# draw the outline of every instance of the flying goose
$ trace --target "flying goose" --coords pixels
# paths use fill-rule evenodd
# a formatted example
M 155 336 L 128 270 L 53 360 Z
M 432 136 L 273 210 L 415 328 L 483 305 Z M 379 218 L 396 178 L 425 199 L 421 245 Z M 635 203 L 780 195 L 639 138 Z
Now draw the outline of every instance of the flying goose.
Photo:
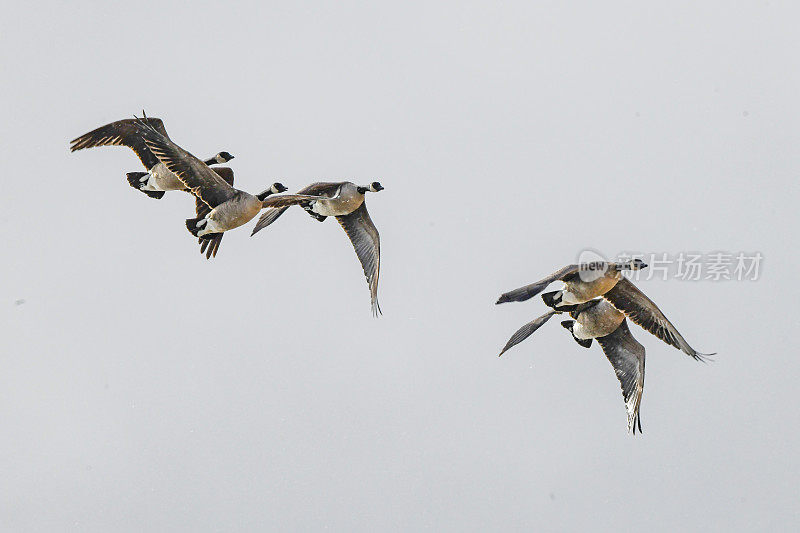
M 200 245 L 200 253 L 205 254 L 207 259 L 215 257 L 219 248 L 224 233 L 215 233 L 208 236 L 198 237 L 198 241 Z M 209 207 L 201 198 L 196 196 L 195 198 L 196 208 L 196 218 L 188 220 L 195 222 L 196 228 L 196 222 L 205 219 L 211 211 Z M 213 167 L 213 169 L 229 185 L 233 188 L 234 180 L 234 175 L 233 170 L 228 167 Z M 281 193 L 287 190 L 286 186 L 276 181 L 271 187 L 257 196 L 265 198 L 271 194 Z
M 264 201 L 264 206 L 273 208 L 264 212 L 253 230 L 251 236 L 271 224 L 292 205 L 299 205 L 317 220 L 323 221 L 329 216 L 334 216 L 343 228 L 349 237 L 361 264 L 370 290 L 372 314 L 377 316 L 381 311 L 378 301 L 377 293 L 380 268 L 380 243 L 379 234 L 370 217 L 365 204 L 365 192 L 377 192 L 385 188 L 377 181 L 365 186 L 359 186 L 350 182 L 321 182 L 309 185 L 295 194 L 273 196 Z
M 638 258 L 621 263 L 605 262 L 601 261 L 579 264 L 571 264 L 559 270 L 539 281 L 502 294 L 496 302 L 498 304 L 514 301 L 520 302 L 530 299 L 538 294 L 554 281 L 563 281 L 566 285 L 565 289 L 553 294 L 555 305 L 567 305 L 583 303 L 602 295 L 616 285 L 622 277 L 620 273 L 624 270 L 640 270 L 648 266 Z
M 130 185 L 152 198 L 159 199 L 164 196 L 165 191 L 186 189 L 185 185 L 150 151 L 143 139 L 137 126 L 135 119 L 124 119 L 102 126 L 71 141 L 70 148 L 72 152 L 87 148 L 101 146 L 125 146 L 131 148 L 139 158 L 148 172 L 135 172 L 127 173 L 127 178 Z M 206 165 L 221 164 L 229 161 L 235 157 L 225 150 L 204 161 Z M 158 118 L 148 117 L 147 122 L 163 136 L 169 139 L 162 120 Z
M 137 119 L 136 125 L 148 149 L 180 180 L 184 187 L 205 205 L 207 209 L 197 209 L 197 217 L 185 220 L 187 228 L 193 236 L 207 240 L 214 240 L 207 246 L 212 250 L 218 249 L 222 233 L 247 223 L 259 213 L 263 206 L 262 202 L 276 190 L 285 189 L 281 184 L 276 184 L 256 195 L 250 194 L 232 187 L 233 174 L 229 175 L 231 184 L 203 162 L 173 142 L 150 124 L 145 115 L 144 119 Z M 205 250 L 201 243 L 201 253 Z
M 514 333 L 499 355 L 524 340 L 550 319 L 553 315 L 568 312 L 573 320 L 562 321 L 562 326 L 569 330 L 578 344 L 589 349 L 593 339 L 597 340 L 611 364 L 620 383 L 628 417 L 628 431 L 635 434 L 637 429 L 641 434 L 640 407 L 644 381 L 645 357 L 645 349 L 632 335 L 627 325 L 626 317 L 607 301 L 599 298 L 565 308 L 551 310 L 527 324 Z

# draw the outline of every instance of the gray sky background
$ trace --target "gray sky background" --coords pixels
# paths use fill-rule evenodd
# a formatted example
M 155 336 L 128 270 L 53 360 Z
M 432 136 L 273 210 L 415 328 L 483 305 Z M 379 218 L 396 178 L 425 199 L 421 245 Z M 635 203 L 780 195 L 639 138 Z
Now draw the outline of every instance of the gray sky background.
M 0 21 L 3 193 L 0 197 L 0 328 L 0 520 L 9 531 L 286 530 L 616 530 L 636 527 L 655 531 L 789 529 L 800 524 L 798 433 L 797 203 L 800 132 L 797 3 L 761 2 L 527 2 L 147 3 L 19 4 Z M 658 303 L 694 347 L 720 354 L 703 366 L 635 326 L 632 334 L 647 347 L 647 377 L 642 406 L 643 437 L 629 436 L 618 382 L 598 345 L 583 351 L 555 321 L 500 359 L 495 356 L 514 330 L 545 310 L 540 300 L 494 307 L 496 296 L 573 261 L 584 247 L 603 252 L 760 251 L 766 259 L 758 282 L 640 281 L 639 286 Z M 370 318 L 368 291 L 354 253 L 338 224 L 315 222 L 298 210 L 251 239 L 250 225 L 228 234 L 215 261 L 203 259 L 182 221 L 193 214 L 193 199 L 178 193 L 156 202 L 129 188 L 123 173 L 142 169 L 132 152 L 118 147 L 68 153 L 68 140 L 103 124 L 141 111 L 163 118 L 171 138 L 200 157 L 229 149 L 239 188 L 256 192 L 278 179 L 294 190 L 316 179 L 380 180 L 387 189 L 367 200 L 382 237 L 381 319 Z

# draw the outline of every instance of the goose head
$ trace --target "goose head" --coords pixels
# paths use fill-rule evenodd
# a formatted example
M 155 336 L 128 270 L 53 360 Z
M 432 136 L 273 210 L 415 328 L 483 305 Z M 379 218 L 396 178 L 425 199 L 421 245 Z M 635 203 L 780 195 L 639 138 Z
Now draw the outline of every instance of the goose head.
M 289 189 L 279 182 L 275 182 L 267 189 L 256 195 L 256 198 L 261 201 L 263 201 L 272 194 L 276 194 L 284 192 Z
M 375 181 L 366 186 L 361 186 L 357 187 L 359 193 L 363 194 L 368 191 L 371 192 L 378 192 L 384 189 L 380 182 Z
M 226 151 L 222 151 L 215 155 L 213 159 L 219 164 L 223 164 L 235 158 L 234 157 L 233 155 Z
M 638 258 L 637 258 L 618 264 L 618 270 L 640 270 L 646 268 L 648 266 L 645 262 Z

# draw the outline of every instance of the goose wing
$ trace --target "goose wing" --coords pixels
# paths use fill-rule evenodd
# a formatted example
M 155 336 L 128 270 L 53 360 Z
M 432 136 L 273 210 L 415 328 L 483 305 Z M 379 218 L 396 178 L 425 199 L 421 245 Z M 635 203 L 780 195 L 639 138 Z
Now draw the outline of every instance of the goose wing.
M 87 148 L 102 146 L 125 146 L 132 149 L 143 164 L 148 170 L 158 163 L 159 159 L 150 151 L 142 137 L 135 119 L 124 119 L 100 127 L 70 141 L 70 151 L 75 151 Z M 147 123 L 165 138 L 169 139 L 162 120 L 154 117 L 147 117 Z
M 578 273 L 579 265 L 573 264 L 565 267 L 555 272 L 543 279 L 539 281 L 502 294 L 496 302 L 498 304 L 514 301 L 521 302 L 529 299 L 537 295 L 551 283 L 557 280 L 566 280 Z
M 198 241 L 200 245 L 200 253 L 205 254 L 207 259 L 215 257 L 221 243 L 224 233 L 217 233 L 209 238 L 199 238 Z M 234 184 L 234 175 L 233 170 L 229 167 L 213 167 L 213 170 L 221 177 L 232 187 Z M 211 210 L 206 203 L 202 201 L 199 197 L 195 197 L 196 207 L 196 214 L 197 218 L 204 218 L 209 214 Z
M 636 433 L 637 426 L 640 433 L 642 433 L 639 410 L 643 391 L 645 364 L 645 349 L 632 335 L 627 325 L 627 321 L 623 320 L 619 327 L 611 334 L 596 339 L 613 367 L 622 389 L 622 393 L 626 406 L 628 417 L 628 431 Z
M 508 341 L 502 350 L 499 355 L 500 356 L 512 347 L 520 343 L 532 334 L 550 319 L 553 315 L 558 314 L 558 311 L 549 311 L 543 315 L 524 325 L 515 332 Z
M 666 343 L 671 345 L 697 360 L 705 360 L 710 354 L 701 353 L 692 348 L 658 307 L 658 306 L 643 293 L 630 281 L 622 277 L 614 287 L 602 296 L 634 322 Z
M 277 208 L 288 207 L 295 205 L 300 204 L 314 200 L 330 198 L 326 196 L 322 196 L 302 194 L 283 194 L 267 197 L 262 203 L 263 207 Z
M 140 120 L 137 125 L 146 144 L 150 151 L 173 172 L 192 194 L 199 198 L 212 209 L 235 195 L 236 191 L 229 184 L 202 161 L 173 142 L 143 120 Z
M 377 295 L 380 266 L 380 243 L 379 234 L 370 217 L 364 201 L 359 208 L 347 215 L 337 216 L 336 218 L 349 237 L 361 264 L 370 289 L 372 313 L 376 316 L 381 312 Z
M 333 197 L 342 183 L 322 182 L 316 182 L 298 191 L 297 195 L 301 195 Z M 281 207 L 276 206 L 266 210 L 260 217 L 251 234 L 251 236 L 271 224 L 281 216 L 292 203 L 287 200 L 288 205 Z M 271 198 L 277 198 L 276 195 Z M 264 207 L 268 207 L 265 203 Z

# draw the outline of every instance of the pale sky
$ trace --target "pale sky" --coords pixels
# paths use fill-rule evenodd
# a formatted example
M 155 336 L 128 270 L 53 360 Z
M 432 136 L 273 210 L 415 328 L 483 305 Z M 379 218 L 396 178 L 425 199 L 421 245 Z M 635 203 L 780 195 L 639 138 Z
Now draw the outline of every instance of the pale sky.
M 470 2 L 20 3 L 0 21 L 3 183 L 0 199 L 0 329 L 0 523 L 10 531 L 621 531 L 786 531 L 800 527 L 798 498 L 800 401 L 795 271 L 800 130 L 799 6 L 796 2 Z M 629 436 L 618 381 L 598 345 L 583 350 L 555 320 L 498 360 L 496 355 L 517 327 L 546 311 L 540 299 L 495 307 L 496 296 L 574 262 L 586 248 L 602 253 L 760 252 L 764 257 L 758 281 L 637 281 L 697 350 L 718 352 L 715 362 L 703 366 L 634 325 L 630 331 L 648 350 L 640 436 Z M 143 169 L 131 150 L 110 147 L 69 153 L 69 139 L 140 111 L 162 118 L 172 139 L 200 157 L 230 150 L 238 187 L 254 193 L 279 180 L 294 190 L 317 180 L 381 181 L 386 189 L 366 200 L 382 240 L 379 320 L 370 316 L 368 288 L 349 241 L 334 220 L 319 224 L 296 208 L 251 239 L 251 224 L 227 234 L 216 259 L 207 262 L 183 224 L 193 213 L 193 198 L 176 192 L 157 202 L 130 188 L 124 173 Z

